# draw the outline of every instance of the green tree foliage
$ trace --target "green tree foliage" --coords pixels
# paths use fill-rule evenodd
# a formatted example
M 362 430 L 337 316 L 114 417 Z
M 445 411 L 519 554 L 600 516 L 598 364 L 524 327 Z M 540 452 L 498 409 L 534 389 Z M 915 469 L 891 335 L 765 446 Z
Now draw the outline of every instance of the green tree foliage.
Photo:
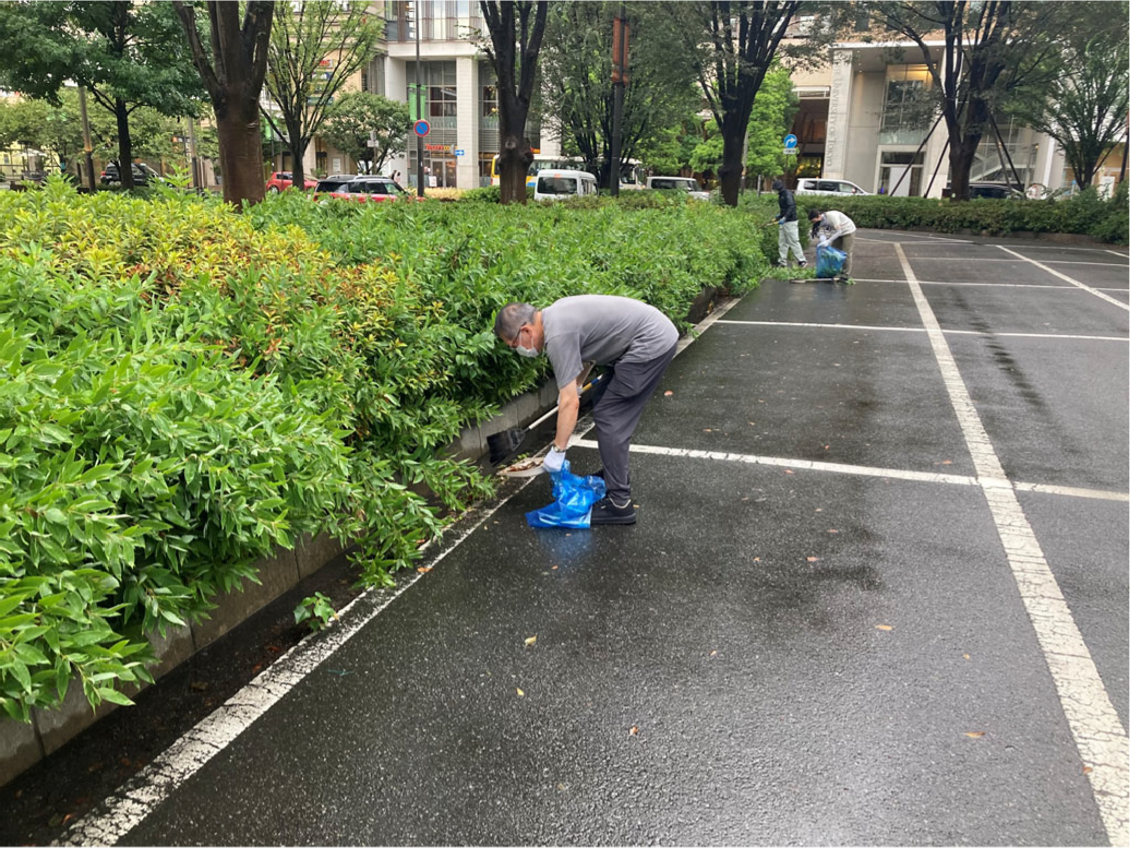
M 599 176 L 601 184 L 607 184 L 612 135 L 613 107 L 612 60 L 613 20 L 620 12 L 620 2 L 555 3 L 551 8 L 541 63 L 544 101 L 551 120 L 560 126 L 566 145 L 585 159 L 586 166 Z M 642 151 L 669 134 L 668 129 L 698 105 L 693 68 L 688 55 L 670 49 L 678 41 L 677 22 L 658 2 L 634 2 L 626 6 L 630 25 L 629 83 L 625 88 L 620 167 L 632 158 L 642 158 Z
M 351 92 L 345 94 L 329 108 L 322 133 L 323 137 L 359 164 L 364 164 L 366 173 L 378 172 L 390 156 L 401 153 L 405 150 L 410 120 L 408 105 L 366 92 Z M 368 146 L 371 133 L 375 133 L 376 147 Z
M 676 123 L 658 130 L 648 139 L 642 140 L 638 150 L 638 158 L 654 173 L 660 175 L 679 175 L 691 167 L 691 159 L 695 149 L 702 139 L 704 131 L 704 121 L 697 114 L 688 114 Z
M 783 141 L 790 129 L 799 104 L 799 98 L 795 95 L 790 75 L 786 69 L 777 67 L 767 74 L 755 98 L 748 129 L 746 159 L 747 185 L 759 175 L 776 176 L 796 167 L 795 156 L 788 156 L 783 153 Z
M 368 11 L 369 3 L 361 0 L 310 0 L 302 3 L 282 3 L 277 6 L 269 44 L 265 88 L 280 112 L 277 116 L 265 108 L 262 115 L 286 144 L 292 156 L 293 185 L 302 190 L 305 184 L 303 157 L 312 138 L 319 131 L 338 92 L 359 69 L 373 58 L 383 27 L 382 20 Z
M 94 102 L 113 116 L 117 127 L 117 159 L 126 164 L 134 159 L 129 117 L 138 109 L 145 106 L 165 115 L 196 114 L 202 89 L 188 62 L 184 41 L 171 7 L 164 3 L 136 3 L 125 0 L 109 2 L 39 2 L 0 4 L 0 82 L 27 95 L 60 103 L 60 91 L 67 79 L 87 87 Z M 120 170 L 124 187 L 132 187 L 132 169 L 123 166 Z
M 691 3 L 665 4 L 669 14 L 679 23 L 683 50 L 692 56 L 701 91 L 708 103 L 721 136 L 722 160 L 719 170 L 723 200 L 729 205 L 736 205 L 741 181 L 746 130 L 749 123 L 755 98 L 776 56 L 788 56 L 793 63 L 816 61 L 835 34 L 838 19 L 849 4 L 786 2 L 782 0 L 699 0 Z M 793 26 L 802 11 L 813 12 L 817 20 L 803 28 Z M 786 34 L 793 36 L 782 46 Z
M 996 0 L 982 2 L 945 0 L 905 2 L 873 2 L 865 5 L 881 32 L 878 37 L 889 39 L 893 35 L 913 42 L 933 81 L 933 89 L 949 135 L 951 195 L 954 200 L 969 200 L 969 177 L 980 142 L 993 130 L 994 114 L 1003 110 L 1020 92 L 1036 90 L 1050 82 L 1058 72 L 1055 58 L 1062 48 L 1055 37 L 1079 8 L 1090 4 L 1037 3 Z M 940 49 L 931 42 L 943 41 Z
M 1116 143 L 1125 138 L 1130 86 L 1130 33 L 1127 22 L 1130 10 L 1125 2 L 1114 5 L 1088 2 L 1073 5 L 1078 15 L 1077 24 L 1067 29 L 1058 40 L 1063 49 L 1052 60 L 1061 71 L 1046 83 L 1026 92 L 1010 110 L 1032 127 L 1053 137 L 1060 145 L 1080 187 L 1088 186 Z

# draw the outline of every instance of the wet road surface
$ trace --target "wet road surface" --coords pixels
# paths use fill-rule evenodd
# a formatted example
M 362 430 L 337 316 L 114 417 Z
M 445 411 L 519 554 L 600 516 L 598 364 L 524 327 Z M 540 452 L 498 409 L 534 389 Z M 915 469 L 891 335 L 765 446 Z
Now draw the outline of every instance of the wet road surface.
M 638 525 L 569 531 L 527 529 L 523 514 L 548 502 L 546 480 L 512 486 L 433 555 L 434 566 L 391 601 L 363 596 L 333 631 L 308 641 L 66 836 L 75 843 L 173 844 L 1118 844 L 1126 835 L 1128 378 L 1125 252 L 1008 242 L 1009 252 L 989 243 L 864 230 L 855 249 L 856 286 L 768 282 L 722 314 L 675 359 L 637 431 L 632 462 Z M 582 473 L 599 465 L 589 433 L 568 454 Z

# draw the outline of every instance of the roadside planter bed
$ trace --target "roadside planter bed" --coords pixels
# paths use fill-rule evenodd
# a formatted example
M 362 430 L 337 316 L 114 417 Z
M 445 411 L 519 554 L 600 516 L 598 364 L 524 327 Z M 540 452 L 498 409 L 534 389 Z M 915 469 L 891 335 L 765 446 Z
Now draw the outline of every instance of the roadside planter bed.
M 152 643 L 205 618 L 217 596 L 256 578 L 256 564 L 313 538 L 357 542 L 361 580 L 387 583 L 444 524 L 438 509 L 412 490 L 425 486 L 448 516 L 492 490 L 490 480 L 446 449 L 466 426 L 494 416 L 500 404 L 544 382 L 545 362 L 516 358 L 489 331 L 497 307 L 515 298 L 541 304 L 578 292 L 625 294 L 652 302 L 685 328 L 688 310 L 704 288 L 741 293 L 765 275 L 766 261 L 746 215 L 707 204 L 498 207 L 481 203 L 317 204 L 290 192 L 238 215 L 217 202 L 162 190 L 146 201 L 114 193 L 82 195 L 53 180 L 43 190 L 0 195 L 0 708 L 18 723 L 80 691 L 89 705 L 129 702 L 123 689 L 151 680 Z M 21 725 L 0 722 L 0 736 Z

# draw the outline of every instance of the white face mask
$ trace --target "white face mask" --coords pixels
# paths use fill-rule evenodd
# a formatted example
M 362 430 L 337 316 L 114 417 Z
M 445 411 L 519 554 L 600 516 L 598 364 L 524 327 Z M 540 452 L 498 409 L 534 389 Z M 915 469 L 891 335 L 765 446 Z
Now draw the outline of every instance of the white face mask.
M 517 345 L 515 349 L 520 356 L 531 358 L 536 358 L 540 353 L 535 349 Z

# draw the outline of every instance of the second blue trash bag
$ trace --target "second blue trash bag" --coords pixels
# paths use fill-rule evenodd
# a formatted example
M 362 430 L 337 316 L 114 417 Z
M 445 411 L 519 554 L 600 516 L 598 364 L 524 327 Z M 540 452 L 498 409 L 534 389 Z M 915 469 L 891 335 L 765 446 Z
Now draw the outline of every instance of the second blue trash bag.
M 527 522 L 532 527 L 589 528 L 592 505 L 605 495 L 605 484 L 602 478 L 590 476 L 582 478 L 572 473 L 567 459 L 562 470 L 550 474 L 553 484 L 553 503 L 543 508 L 526 513 Z
M 847 253 L 829 245 L 818 247 L 816 253 L 816 278 L 831 278 L 840 275 Z

